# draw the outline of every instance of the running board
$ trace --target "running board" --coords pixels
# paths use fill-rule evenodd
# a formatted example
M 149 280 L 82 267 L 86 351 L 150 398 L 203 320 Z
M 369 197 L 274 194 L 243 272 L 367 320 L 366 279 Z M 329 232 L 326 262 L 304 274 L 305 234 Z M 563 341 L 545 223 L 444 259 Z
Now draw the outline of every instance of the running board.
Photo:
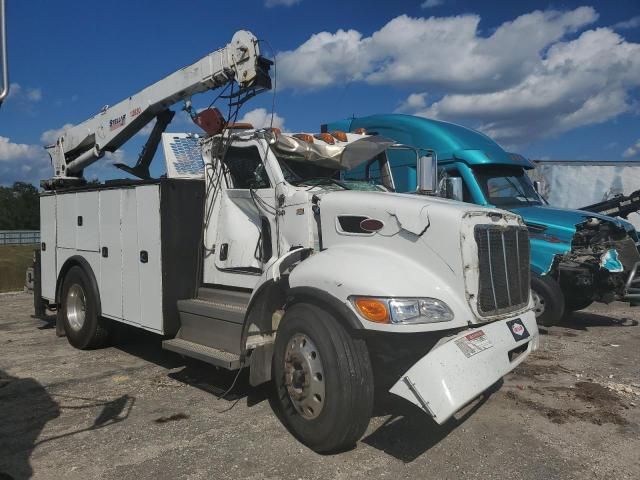
M 162 348 L 189 357 L 197 359 L 228 370 L 236 370 L 241 367 L 241 363 L 239 355 L 203 345 L 179 338 L 162 341 Z

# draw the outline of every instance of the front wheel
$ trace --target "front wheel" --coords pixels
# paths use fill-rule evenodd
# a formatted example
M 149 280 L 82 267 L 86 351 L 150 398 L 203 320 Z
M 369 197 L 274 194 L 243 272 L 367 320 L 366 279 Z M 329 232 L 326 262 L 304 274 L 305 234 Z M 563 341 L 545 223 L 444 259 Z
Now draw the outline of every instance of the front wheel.
M 563 316 L 565 311 L 565 303 L 563 293 L 558 283 L 555 279 L 547 275 L 543 276 L 532 274 L 531 279 L 531 285 L 534 308 L 537 323 L 544 326 L 551 326 L 557 324 Z
M 293 435 L 310 448 L 319 453 L 337 452 L 352 447 L 365 432 L 372 414 L 374 386 L 370 358 L 365 342 L 350 335 L 331 314 L 314 305 L 308 304 L 296 304 L 288 309 L 277 332 L 273 362 L 273 373 L 276 391 L 276 406 L 280 418 Z

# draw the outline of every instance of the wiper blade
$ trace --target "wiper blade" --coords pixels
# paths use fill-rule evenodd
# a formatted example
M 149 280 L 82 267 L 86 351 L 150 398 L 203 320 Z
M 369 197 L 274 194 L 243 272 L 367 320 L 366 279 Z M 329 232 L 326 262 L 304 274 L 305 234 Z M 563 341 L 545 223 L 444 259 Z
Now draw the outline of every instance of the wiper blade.
M 324 183 L 332 183 L 337 185 L 346 190 L 351 190 L 344 183 L 338 180 L 331 177 L 313 177 L 311 178 L 303 179 L 292 182 L 289 182 L 295 185 L 306 184 L 311 186 L 315 186 L 320 185 Z

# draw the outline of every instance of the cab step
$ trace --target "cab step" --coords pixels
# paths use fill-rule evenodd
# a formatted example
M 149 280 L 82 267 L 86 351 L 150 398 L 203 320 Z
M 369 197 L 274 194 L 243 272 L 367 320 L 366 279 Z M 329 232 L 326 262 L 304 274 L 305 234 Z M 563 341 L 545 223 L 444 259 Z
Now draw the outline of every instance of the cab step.
M 210 364 L 230 370 L 236 370 L 241 367 L 241 363 L 239 355 L 179 338 L 162 341 L 162 348 L 182 355 L 200 360 Z

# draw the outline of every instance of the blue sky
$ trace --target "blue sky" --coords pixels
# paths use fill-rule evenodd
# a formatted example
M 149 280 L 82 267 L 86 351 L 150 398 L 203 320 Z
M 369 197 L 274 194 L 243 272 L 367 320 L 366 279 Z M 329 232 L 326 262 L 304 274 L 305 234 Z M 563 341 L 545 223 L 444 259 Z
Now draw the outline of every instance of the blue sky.
M 108 2 L 74 1 L 8 0 L 8 25 L 12 94 L 0 110 L 0 185 L 19 180 L 34 182 L 51 175 L 49 160 L 41 146 L 55 137 L 56 129 L 83 121 L 106 104 L 114 104 L 173 71 L 228 43 L 236 30 L 244 28 L 269 41 L 277 54 L 279 85 L 275 108 L 279 121 L 289 130 L 317 132 L 321 123 L 349 116 L 398 111 L 444 119 L 482 130 L 506 146 L 533 158 L 592 160 L 640 160 L 640 2 L 633 0 L 610 2 L 565 2 L 428 0 L 362 1 L 261 0 L 237 2 L 112 0 Z M 271 110 L 271 94 L 264 94 L 245 105 L 243 111 L 258 127 Z M 141 135 L 126 145 L 117 158 L 133 164 L 144 140 Z M 121 175 L 108 161 L 87 170 L 87 176 L 106 178 Z M 179 114 L 168 131 L 198 131 Z M 210 92 L 193 99 L 196 106 L 207 105 L 216 93 Z

